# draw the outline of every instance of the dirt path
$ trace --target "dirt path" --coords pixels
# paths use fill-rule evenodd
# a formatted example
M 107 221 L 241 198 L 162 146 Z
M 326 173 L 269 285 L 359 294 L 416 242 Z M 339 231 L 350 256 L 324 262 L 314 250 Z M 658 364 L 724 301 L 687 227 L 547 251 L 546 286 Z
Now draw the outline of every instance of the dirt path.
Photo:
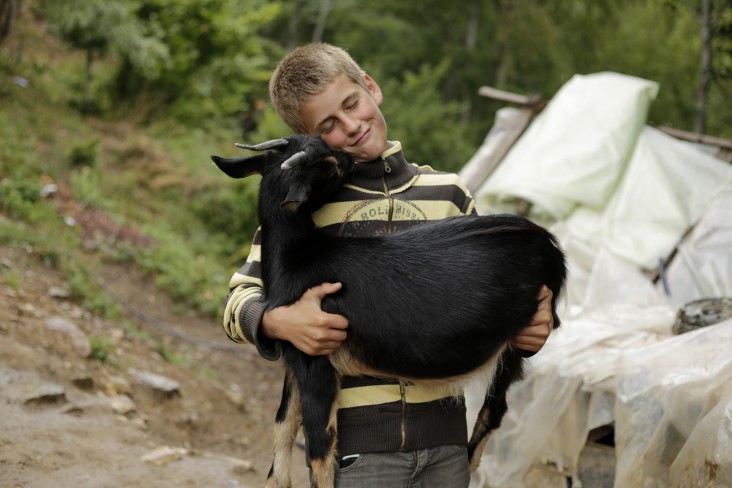
M 191 313 L 176 316 L 173 302 L 153 286 L 152 279 L 133 267 L 107 264 L 98 265 L 97 274 L 115 296 L 130 307 L 119 321 L 111 322 L 98 319 L 64 297 L 67 286 L 61 273 L 44 265 L 33 251 L 0 246 L 2 275 L 14 277 L 0 282 L 0 478 L 0 487 L 232 487 L 262 487 L 271 461 L 271 427 L 279 399 L 282 370 L 279 364 L 261 360 L 249 346 L 233 347 L 217 322 Z M 51 324 L 72 323 L 88 338 L 109 346 L 109 362 L 85 358 L 70 333 L 56 330 Z M 166 394 L 143 385 L 134 376 L 133 369 L 160 375 L 179 384 L 177 392 Z M 306 487 L 307 480 L 302 451 L 296 449 L 293 471 L 295 487 Z M 165 446 L 174 449 L 155 464 L 142 458 Z M 171 336 L 162 329 L 174 330 L 179 337 Z

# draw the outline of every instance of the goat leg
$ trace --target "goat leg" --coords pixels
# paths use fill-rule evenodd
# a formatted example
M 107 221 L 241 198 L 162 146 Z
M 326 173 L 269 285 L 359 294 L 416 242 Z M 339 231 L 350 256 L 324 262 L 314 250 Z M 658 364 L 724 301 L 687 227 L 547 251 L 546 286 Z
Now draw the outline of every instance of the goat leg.
M 475 471 L 479 465 L 482 454 L 491 432 L 499 427 L 507 409 L 506 395 L 508 389 L 512 383 L 519 380 L 523 375 L 523 359 L 519 350 L 509 347 L 504 350 L 497 366 L 496 373 L 491 385 L 486 393 L 483 405 L 480 410 L 470 439 L 468 443 L 468 454 L 470 470 Z
M 296 368 L 292 368 L 300 395 L 304 433 L 307 441 L 307 450 L 312 472 L 312 488 L 332 488 L 334 481 L 337 432 L 336 421 L 337 415 L 336 397 L 339 386 L 339 380 L 334 369 L 328 359 L 322 356 L 314 357 L 299 353 L 299 363 Z M 291 355 L 287 353 L 286 360 Z
M 300 419 L 300 399 L 290 371 L 288 370 L 285 375 L 282 390 L 282 398 L 276 416 L 274 430 L 274 448 L 273 463 L 267 478 L 266 488 L 291 488 L 290 470 L 293 444 L 299 427 Z

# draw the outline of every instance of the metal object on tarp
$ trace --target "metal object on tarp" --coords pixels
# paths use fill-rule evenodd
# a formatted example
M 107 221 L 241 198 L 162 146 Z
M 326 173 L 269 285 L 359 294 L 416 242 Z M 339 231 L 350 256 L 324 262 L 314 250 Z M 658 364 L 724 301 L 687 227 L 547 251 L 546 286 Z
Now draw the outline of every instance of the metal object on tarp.
M 711 298 L 705 298 L 689 302 L 679 309 L 676 321 L 672 327 L 672 332 L 677 335 L 721 322 L 728 319 L 732 318 L 732 297 L 715 297 Z

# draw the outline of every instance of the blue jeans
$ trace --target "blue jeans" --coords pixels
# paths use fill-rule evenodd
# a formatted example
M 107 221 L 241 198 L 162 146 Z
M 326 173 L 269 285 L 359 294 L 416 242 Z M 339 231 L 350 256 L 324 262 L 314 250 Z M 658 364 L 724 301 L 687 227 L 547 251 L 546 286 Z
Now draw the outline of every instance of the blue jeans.
M 470 474 L 466 447 L 451 445 L 406 452 L 374 453 L 361 454 L 353 463 L 335 471 L 335 488 L 468 488 L 470 481 Z M 345 465 L 352 460 L 345 460 Z

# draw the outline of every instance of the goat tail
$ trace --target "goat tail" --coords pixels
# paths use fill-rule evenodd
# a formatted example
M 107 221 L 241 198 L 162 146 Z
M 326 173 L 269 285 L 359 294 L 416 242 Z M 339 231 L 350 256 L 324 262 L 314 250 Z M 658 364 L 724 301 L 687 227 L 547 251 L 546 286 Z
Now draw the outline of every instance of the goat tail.
M 479 465 L 484 448 L 489 439 L 490 433 L 499 427 L 508 408 L 506 398 L 508 389 L 513 382 L 517 381 L 523 377 L 523 358 L 520 351 L 510 345 L 501 354 L 492 383 L 486 392 L 483 405 L 480 410 L 470 439 L 468 443 L 468 458 L 471 471 L 475 471 Z

